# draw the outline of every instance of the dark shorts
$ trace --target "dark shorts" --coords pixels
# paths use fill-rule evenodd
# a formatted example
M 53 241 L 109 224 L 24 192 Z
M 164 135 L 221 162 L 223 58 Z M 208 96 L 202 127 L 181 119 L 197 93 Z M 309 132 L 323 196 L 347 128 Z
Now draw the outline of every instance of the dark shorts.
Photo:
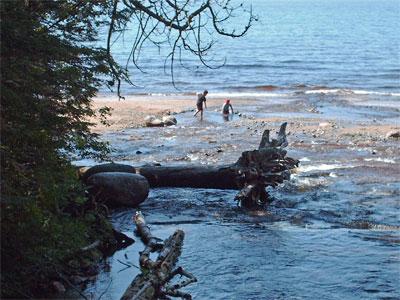
M 202 103 L 197 103 L 197 110 L 202 111 L 200 110 L 204 110 L 203 109 Z

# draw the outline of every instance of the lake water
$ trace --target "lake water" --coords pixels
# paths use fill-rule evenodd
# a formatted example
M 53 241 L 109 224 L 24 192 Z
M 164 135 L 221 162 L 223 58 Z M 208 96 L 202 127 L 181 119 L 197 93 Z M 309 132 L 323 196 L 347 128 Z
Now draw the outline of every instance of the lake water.
M 242 152 L 257 147 L 263 129 L 279 128 L 278 121 L 254 123 L 253 119 L 281 117 L 289 121 L 288 130 L 296 133 L 289 136 L 288 156 L 301 159 L 301 166 L 291 180 L 272 192 L 275 200 L 266 210 L 250 211 L 238 208 L 233 200 L 236 191 L 167 188 L 151 190 L 149 197 L 140 207 L 154 234 L 164 239 L 179 227 L 186 233 L 183 251 L 179 264 L 198 278 L 198 282 L 184 289 L 198 299 L 400 299 L 400 237 L 399 232 L 400 154 L 397 140 L 388 140 L 384 137 L 343 135 L 338 139 L 300 130 L 307 123 L 330 122 L 339 128 L 368 125 L 398 125 L 400 117 L 400 61 L 399 57 L 400 1 L 288 0 L 272 1 L 252 0 L 253 8 L 260 19 L 243 39 L 219 39 L 213 53 L 219 58 L 227 57 L 226 66 L 210 71 L 193 58 L 184 57 L 185 64 L 190 70 L 176 66 L 175 77 L 178 90 L 172 86 L 170 75 L 164 73 L 164 58 L 153 48 L 146 48 L 141 59 L 142 73 L 130 65 L 130 71 L 137 86 L 123 85 L 123 94 L 180 94 L 199 92 L 206 88 L 210 91 L 209 96 L 244 97 L 255 101 L 250 105 L 234 106 L 244 114 L 225 124 L 218 112 L 207 109 L 204 122 L 198 122 L 189 111 L 177 115 L 178 125 L 164 128 L 132 128 L 104 134 L 115 150 L 111 156 L 114 161 L 135 165 L 156 162 L 166 165 L 228 164 L 235 162 Z M 118 299 L 139 271 L 133 267 L 127 268 L 123 263 L 138 264 L 138 253 L 143 250 L 143 244 L 135 237 L 136 243 L 104 261 L 104 268 L 95 281 L 88 283 L 85 294 L 92 299 Z M 115 228 L 132 237 L 134 228 L 131 219 L 135 209 L 121 209 L 112 212 L 111 218 Z M 116 58 L 123 64 L 130 53 L 129 35 L 112 46 Z M 316 108 L 317 112 L 309 111 L 310 106 Z
M 189 55 L 183 55 L 184 68 L 177 62 L 175 68 L 175 81 L 177 89 L 172 86 L 170 73 L 164 73 L 164 59 L 170 48 L 162 48 L 160 54 L 156 48 L 146 44 L 138 61 L 145 74 L 141 72 L 131 63 L 127 66 L 136 86 L 123 85 L 123 93 L 128 94 L 146 93 L 151 94 L 198 92 L 207 88 L 212 94 L 259 93 L 290 93 L 307 90 L 327 91 L 334 92 L 341 89 L 350 90 L 357 94 L 400 94 L 400 41 L 398 33 L 400 29 L 400 2 L 396 0 L 379 1 L 375 0 L 323 0 L 319 1 L 303 0 L 254 0 L 245 2 L 246 6 L 252 4 L 254 13 L 259 17 L 245 37 L 238 39 L 217 37 L 217 43 L 208 56 L 220 61 L 226 57 L 226 66 L 212 70 L 202 66 L 198 59 Z M 124 66 L 131 50 L 134 29 L 114 43 L 112 48 L 115 58 Z

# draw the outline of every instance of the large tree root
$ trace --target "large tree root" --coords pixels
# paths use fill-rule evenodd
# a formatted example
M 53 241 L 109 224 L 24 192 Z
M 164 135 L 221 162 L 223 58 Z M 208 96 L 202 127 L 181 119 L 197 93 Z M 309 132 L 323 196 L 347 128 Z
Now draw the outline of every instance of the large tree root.
M 145 244 L 145 249 L 140 254 L 139 260 L 142 272 L 135 278 L 122 296 L 121 300 L 126 300 L 141 299 L 139 300 L 164 298 L 168 296 L 175 297 L 180 297 L 186 299 L 192 299 L 189 294 L 179 291 L 179 289 L 198 280 L 193 275 L 185 271 L 180 267 L 173 269 L 180 255 L 184 237 L 184 232 L 180 230 L 176 230 L 173 234 L 163 242 L 158 238 L 152 235 L 150 229 L 146 224 L 144 217 L 140 212 L 137 212 L 134 219 L 137 229 L 137 233 Z M 187 279 L 174 285 L 167 284 L 177 275 L 185 276 Z M 150 253 L 158 251 L 159 254 L 155 262 L 150 259 Z

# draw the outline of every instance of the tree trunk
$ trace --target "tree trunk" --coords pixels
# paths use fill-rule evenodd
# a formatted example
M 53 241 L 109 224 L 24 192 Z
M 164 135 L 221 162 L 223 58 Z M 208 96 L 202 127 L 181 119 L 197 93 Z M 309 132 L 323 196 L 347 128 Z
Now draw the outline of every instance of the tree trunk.
M 286 180 L 290 179 L 290 170 L 294 168 L 298 165 L 299 161 L 286 156 L 286 152 L 283 148 L 288 145 L 285 132 L 287 123 L 283 123 L 280 128 L 277 138 L 270 140 L 270 130 L 265 130 L 257 150 L 243 152 L 241 156 L 236 163 L 230 165 L 214 166 L 145 166 L 134 168 L 138 174 L 142 175 L 148 180 L 150 187 L 179 187 L 202 188 L 225 189 L 236 189 L 240 190 L 235 199 L 244 207 L 251 208 L 261 206 L 270 201 L 268 194 L 265 189 L 268 186 L 274 187 Z M 109 168 L 107 172 L 113 172 Z M 91 172 L 90 168 L 87 172 Z

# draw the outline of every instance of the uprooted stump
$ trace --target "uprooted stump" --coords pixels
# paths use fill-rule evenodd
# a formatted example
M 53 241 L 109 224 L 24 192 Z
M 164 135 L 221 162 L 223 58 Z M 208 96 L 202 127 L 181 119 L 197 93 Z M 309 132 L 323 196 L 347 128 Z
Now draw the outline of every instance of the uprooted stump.
M 243 152 L 241 156 L 235 164 L 216 167 L 212 166 L 197 166 L 193 167 L 189 166 L 184 167 L 180 166 L 145 166 L 136 168 L 136 172 L 146 177 L 151 187 L 181 187 L 204 188 L 227 189 L 240 189 L 235 198 L 241 206 L 249 208 L 262 206 L 271 201 L 265 188 L 269 186 L 274 187 L 286 180 L 290 179 L 290 170 L 294 168 L 298 165 L 299 161 L 286 156 L 287 152 L 283 148 L 288 145 L 286 137 L 286 128 L 287 124 L 285 121 L 281 126 L 276 139 L 270 140 L 270 131 L 265 129 L 258 150 L 248 151 Z
M 167 296 L 180 297 L 186 299 L 191 299 L 191 295 L 178 290 L 198 280 L 193 275 L 185 271 L 180 267 L 174 269 L 182 248 L 184 236 L 184 232 L 180 230 L 176 230 L 171 236 L 164 241 L 152 235 L 150 229 L 147 225 L 143 216 L 140 212 L 136 212 L 134 219 L 137 229 L 137 233 L 141 238 L 145 245 L 145 249 L 140 254 L 139 261 L 142 273 L 136 276 L 123 295 L 121 300 L 125 300 L 140 299 L 140 300 L 166 298 Z M 167 284 L 177 275 L 185 276 L 187 279 L 179 283 L 172 285 Z M 150 254 L 157 251 L 159 254 L 155 262 L 150 259 Z

